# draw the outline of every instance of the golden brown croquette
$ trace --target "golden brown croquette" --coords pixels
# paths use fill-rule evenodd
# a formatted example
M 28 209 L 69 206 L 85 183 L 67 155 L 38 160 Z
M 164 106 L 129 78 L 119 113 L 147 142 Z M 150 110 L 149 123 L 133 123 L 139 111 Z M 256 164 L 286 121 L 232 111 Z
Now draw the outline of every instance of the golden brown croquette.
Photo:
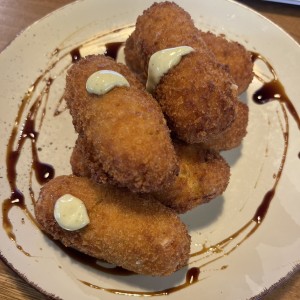
M 229 128 L 220 136 L 210 140 L 203 144 L 203 146 L 207 147 L 216 151 L 220 151 L 229 150 L 239 146 L 247 133 L 248 118 L 249 110 L 247 105 L 241 102 L 238 102 L 236 113 L 236 118 Z
M 185 226 L 174 212 L 148 195 L 142 196 L 123 189 L 106 185 L 96 185 L 86 178 L 81 178 L 73 176 L 60 176 L 48 182 L 41 190 L 39 198 L 35 206 L 35 212 L 36 218 L 42 229 L 44 231 L 67 247 L 71 247 L 91 256 L 104 260 L 140 274 L 159 276 L 169 275 L 185 265 L 188 261 L 190 248 L 190 237 Z M 84 202 L 90 221 L 86 227 L 75 231 L 69 231 L 60 227 L 54 217 L 54 206 L 58 198 L 66 194 L 71 194 Z
M 178 163 L 170 137 L 168 128 L 160 107 L 150 94 L 146 93 L 139 82 L 126 66 L 102 55 L 94 55 L 81 60 L 73 65 L 68 71 L 66 83 L 65 98 L 73 119 L 73 123 L 76 130 L 84 141 L 84 152 L 90 156 L 92 162 L 98 165 L 98 168 L 91 169 L 92 175 L 101 182 L 107 182 L 126 187 L 135 192 L 149 192 L 159 190 L 174 180 L 178 172 Z M 98 70 L 112 70 L 121 74 L 130 82 L 130 87 L 117 87 L 102 96 L 88 93 L 86 89 L 86 82 L 89 76 Z
M 152 194 L 155 198 L 163 204 L 171 208 L 178 213 L 184 213 L 192 209 L 197 206 L 207 202 L 222 194 L 225 190 L 228 184 L 230 176 L 230 169 L 228 165 L 221 155 L 216 151 L 207 149 L 199 145 L 194 144 L 192 145 L 176 141 L 174 144 L 179 163 L 180 172 L 175 181 L 160 191 Z M 72 168 L 74 175 L 91 178 L 90 171 L 93 165 L 81 151 L 82 143 L 79 137 L 73 150 L 71 161 Z
M 213 53 L 218 61 L 223 64 L 227 67 L 230 74 L 238 87 L 238 94 L 240 94 L 246 90 L 251 82 L 253 78 L 253 63 L 251 57 L 251 53 L 244 48 L 241 44 L 227 39 L 222 35 L 217 36 L 210 32 L 206 32 L 200 31 L 200 35 L 208 47 Z
M 153 94 L 160 105 L 168 121 L 168 125 L 176 133 L 179 138 L 189 143 L 197 143 L 205 141 L 225 131 L 235 119 L 235 110 L 237 99 L 237 92 L 234 82 L 224 66 L 217 62 L 214 56 L 208 49 L 201 37 L 189 14 L 176 4 L 169 2 L 163 2 L 154 4 L 138 17 L 135 29 L 127 41 L 125 47 L 125 54 L 126 62 L 131 69 L 139 74 L 144 73 L 144 77 L 147 76 L 148 64 L 151 55 L 160 50 L 180 46 L 191 46 L 195 51 L 183 57 L 179 64 L 174 67 L 166 74 L 162 78 L 156 87 Z
M 163 190 L 154 194 L 155 198 L 165 205 L 172 208 L 178 213 L 184 213 L 194 208 L 199 205 L 206 203 L 220 195 L 225 191 L 229 182 L 230 174 L 230 167 L 219 153 L 213 150 L 203 148 L 199 145 L 190 145 L 178 142 L 175 142 L 175 148 L 179 161 L 180 171 L 175 181 L 169 186 Z

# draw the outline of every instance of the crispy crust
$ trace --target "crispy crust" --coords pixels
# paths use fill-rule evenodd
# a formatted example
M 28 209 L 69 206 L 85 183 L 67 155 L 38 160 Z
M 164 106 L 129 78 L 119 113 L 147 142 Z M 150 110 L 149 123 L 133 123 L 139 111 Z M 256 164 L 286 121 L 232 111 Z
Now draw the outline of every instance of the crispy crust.
M 76 130 L 84 141 L 84 148 L 83 152 L 87 154 L 96 167 L 91 169 L 92 175 L 99 182 L 108 182 L 122 187 L 126 187 L 136 192 L 147 192 L 159 190 L 174 180 L 178 172 L 178 163 L 165 120 L 158 104 L 150 95 L 143 90 L 140 83 L 125 65 L 118 64 L 113 60 L 104 56 L 90 56 L 73 65 L 68 72 L 66 85 L 65 96 L 73 121 Z M 89 76 L 96 71 L 105 69 L 112 70 L 122 74 L 130 82 L 130 87 L 119 87 L 115 88 L 103 96 L 92 95 L 87 92 L 85 85 Z
M 174 182 L 167 187 L 160 191 L 152 194 L 158 201 L 177 212 L 181 214 L 186 212 L 201 204 L 206 203 L 223 193 L 228 185 L 230 176 L 230 168 L 222 156 L 214 150 L 210 150 L 198 145 L 190 145 L 177 141 L 174 144 L 179 163 L 180 171 Z M 72 153 L 71 164 L 74 175 L 91 178 L 90 172 L 91 162 L 87 161 L 81 150 L 82 145 L 80 139 L 78 139 Z
M 142 274 L 160 276 L 169 275 L 185 265 L 188 261 L 190 248 L 190 239 L 186 227 L 172 210 L 167 208 L 149 196 L 143 196 L 131 193 L 127 190 L 105 185 L 96 185 L 87 179 L 73 176 L 61 176 L 52 180 L 41 189 L 39 199 L 35 206 L 35 212 L 36 218 L 42 229 L 56 240 L 60 240 L 65 246 L 74 248 L 91 256 L 108 261 L 129 270 Z M 79 230 L 71 232 L 63 229 L 58 225 L 53 215 L 55 202 L 58 198 L 67 193 L 79 198 L 84 202 L 91 222 L 85 227 Z
M 207 142 L 202 144 L 204 145 L 202 146 L 207 147 L 216 151 L 220 151 L 229 150 L 239 146 L 242 142 L 243 138 L 246 136 L 247 132 L 249 110 L 247 105 L 241 102 L 238 102 L 237 109 L 237 115 L 235 120 L 232 124 L 223 134 L 218 137 Z
M 242 45 L 236 42 L 227 40 L 224 35 L 217 36 L 210 32 L 206 32 L 200 31 L 201 38 L 202 38 L 208 47 L 213 53 L 218 61 L 223 64 L 227 66 L 230 74 L 233 78 L 235 82 L 238 86 L 238 94 L 243 93 L 247 89 L 253 78 L 253 63 L 251 57 L 251 53 L 245 49 Z
M 181 62 L 165 75 L 155 89 L 154 96 L 161 106 L 168 120 L 169 125 L 176 133 L 180 139 L 190 143 L 196 143 L 205 141 L 219 134 L 228 128 L 235 118 L 235 108 L 237 100 L 237 92 L 234 88 L 233 81 L 225 68 L 215 60 L 214 56 L 208 49 L 201 37 L 191 18 L 184 10 L 174 3 L 165 2 L 154 4 L 137 19 L 135 30 L 126 42 L 125 49 L 125 58 L 129 67 L 140 75 L 143 73 L 145 78 L 147 72 L 148 62 L 152 54 L 163 49 L 185 45 L 193 47 L 196 51 L 184 57 Z
M 199 205 L 206 203 L 223 193 L 228 186 L 230 175 L 230 168 L 222 156 L 214 150 L 206 149 L 198 145 L 189 145 L 177 142 L 175 145 L 175 149 L 179 159 L 180 167 L 180 172 L 175 181 L 168 187 L 162 191 L 154 194 L 157 200 L 169 207 L 173 209 L 178 213 L 184 213 Z

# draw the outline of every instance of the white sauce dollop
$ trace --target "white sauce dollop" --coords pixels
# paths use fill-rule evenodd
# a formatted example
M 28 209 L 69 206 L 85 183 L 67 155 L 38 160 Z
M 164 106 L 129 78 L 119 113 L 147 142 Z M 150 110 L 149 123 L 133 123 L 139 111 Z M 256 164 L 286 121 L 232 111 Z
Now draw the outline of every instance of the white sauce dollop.
M 98 95 L 102 95 L 108 92 L 114 88 L 116 87 L 125 86 L 129 87 L 130 86 L 128 81 L 127 81 L 125 77 L 117 72 L 110 70 L 102 70 L 94 73 L 89 77 L 86 83 L 86 88 L 89 93 Z
M 83 202 L 78 198 L 70 194 L 65 194 L 56 201 L 54 208 L 54 215 L 55 219 L 59 225 L 61 227 L 66 230 L 73 231 L 80 229 L 84 227 L 91 222 L 88 216 L 86 208 Z
M 182 57 L 194 51 L 193 47 L 185 46 L 180 46 L 178 47 L 165 49 L 157 52 L 153 54 L 150 58 L 148 68 L 148 75 L 147 79 L 146 88 L 148 92 L 152 93 L 159 82 L 162 76 L 168 72 L 172 68 L 178 64 L 181 61 Z

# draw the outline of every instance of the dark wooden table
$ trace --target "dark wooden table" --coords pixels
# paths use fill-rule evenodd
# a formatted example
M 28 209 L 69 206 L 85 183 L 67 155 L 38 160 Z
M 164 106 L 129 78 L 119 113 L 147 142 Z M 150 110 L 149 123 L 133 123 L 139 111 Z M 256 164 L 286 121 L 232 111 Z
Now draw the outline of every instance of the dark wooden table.
M 19 32 L 37 20 L 54 10 L 73 1 L 69 0 L 0 0 L 0 51 L 2 51 L 14 38 Z M 253 8 L 280 26 L 292 36 L 300 43 L 300 6 L 293 6 L 261 1 L 249 0 L 242 0 L 241 2 Z M 0 260 L 0 299 L 5 300 L 22 300 L 45 299 L 47 298 L 34 289 L 16 274 Z M 281 285 L 264 297 L 264 300 L 296 300 L 300 299 L 300 272 L 297 272 Z

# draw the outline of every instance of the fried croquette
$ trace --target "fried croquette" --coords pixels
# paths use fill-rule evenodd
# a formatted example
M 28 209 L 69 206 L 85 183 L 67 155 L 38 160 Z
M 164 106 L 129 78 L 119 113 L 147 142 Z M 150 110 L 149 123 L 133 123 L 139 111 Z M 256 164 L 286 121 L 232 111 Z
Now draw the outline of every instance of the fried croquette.
M 228 67 L 228 70 L 238 87 L 238 94 L 240 94 L 246 90 L 251 82 L 253 78 L 253 63 L 251 57 L 251 53 L 245 49 L 245 47 L 240 44 L 236 42 L 227 40 L 224 35 L 217 36 L 210 32 L 206 32 L 200 31 L 201 38 L 202 38 L 208 47 L 213 53 L 218 61 Z
M 154 4 L 141 15 L 137 20 L 135 29 L 128 39 L 125 46 L 125 57 L 127 65 L 138 74 L 144 73 L 147 77 L 148 63 L 151 55 L 160 50 L 180 46 L 189 46 L 196 50 L 184 56 L 180 62 L 161 78 L 155 89 L 153 95 L 159 103 L 168 121 L 168 125 L 177 135 L 181 139 L 189 143 L 198 143 L 208 140 L 226 130 L 234 120 L 237 97 L 237 92 L 234 82 L 223 65 L 218 63 L 202 39 L 189 14 L 176 4 L 168 2 Z
M 95 170 L 91 170 L 95 168 L 95 164 L 92 164 L 89 157 L 88 153 L 84 152 L 84 141 L 83 137 L 79 135 L 77 139 L 71 155 L 70 162 L 73 174 L 79 177 L 86 177 L 92 179 L 92 174 L 96 174 Z M 101 172 L 104 169 L 100 167 L 99 170 L 99 176 L 103 176 L 105 178 L 98 180 L 103 182 L 107 181 L 107 177 L 106 174 Z
M 76 131 L 80 134 L 84 141 L 84 151 L 98 167 L 91 170 L 93 177 L 98 178 L 100 182 L 108 182 L 122 187 L 126 187 L 135 192 L 149 192 L 159 190 L 174 180 L 178 172 L 178 163 L 163 114 L 159 106 L 152 96 L 145 92 L 138 80 L 125 65 L 117 63 L 112 59 L 101 55 L 93 55 L 81 60 L 73 65 L 68 71 L 66 82 L 65 98 L 71 114 Z M 86 89 L 86 82 L 90 75 L 99 70 L 110 70 L 120 73 L 128 80 L 130 87 L 117 87 L 102 96 L 88 93 Z
M 248 118 L 249 110 L 247 105 L 239 101 L 237 107 L 236 119 L 228 129 L 218 137 L 207 142 L 202 145 L 216 151 L 220 151 L 229 150 L 239 146 L 247 133 Z
M 77 139 L 70 159 L 70 163 L 72 168 L 72 173 L 77 176 L 82 177 L 86 177 L 92 180 L 97 183 L 105 182 L 109 181 L 108 175 L 104 173 L 102 165 L 92 160 L 93 158 L 86 149 L 85 142 L 83 137 L 79 135 Z
M 201 204 L 206 203 L 224 192 L 228 184 L 230 176 L 230 169 L 228 165 L 221 155 L 216 151 L 207 149 L 195 144 L 193 145 L 183 143 L 178 141 L 174 142 L 174 146 L 179 162 L 180 171 L 175 181 L 161 191 L 152 194 L 157 200 L 168 207 L 172 208 L 175 212 L 181 214 L 186 212 Z M 82 144 L 82 140 L 78 139 L 72 153 L 71 161 L 72 169 L 74 175 L 90 178 L 90 167 L 92 163 L 86 160 L 86 156 L 83 155 L 81 150 Z
M 180 171 L 176 179 L 176 181 L 162 191 L 154 193 L 155 198 L 165 205 L 173 209 L 178 213 L 184 213 L 199 205 L 206 203 L 223 193 L 228 185 L 230 176 L 230 168 L 222 156 L 218 152 L 208 149 L 206 149 L 198 145 L 190 145 L 177 142 L 175 145 L 176 152 L 179 159 Z
M 86 178 L 81 178 L 73 176 L 60 176 L 50 181 L 42 187 L 39 198 L 35 206 L 35 212 L 36 218 L 42 229 L 56 240 L 60 241 L 67 247 L 71 247 L 84 253 L 117 265 L 140 274 L 159 276 L 169 275 L 184 266 L 188 262 L 190 247 L 190 237 L 185 226 L 174 212 L 149 196 L 134 194 L 127 190 L 107 185 L 96 185 Z M 74 231 L 68 231 L 59 226 L 54 217 L 54 207 L 57 199 L 66 194 L 70 194 L 82 200 L 86 208 L 90 221 L 88 225 L 81 229 Z

